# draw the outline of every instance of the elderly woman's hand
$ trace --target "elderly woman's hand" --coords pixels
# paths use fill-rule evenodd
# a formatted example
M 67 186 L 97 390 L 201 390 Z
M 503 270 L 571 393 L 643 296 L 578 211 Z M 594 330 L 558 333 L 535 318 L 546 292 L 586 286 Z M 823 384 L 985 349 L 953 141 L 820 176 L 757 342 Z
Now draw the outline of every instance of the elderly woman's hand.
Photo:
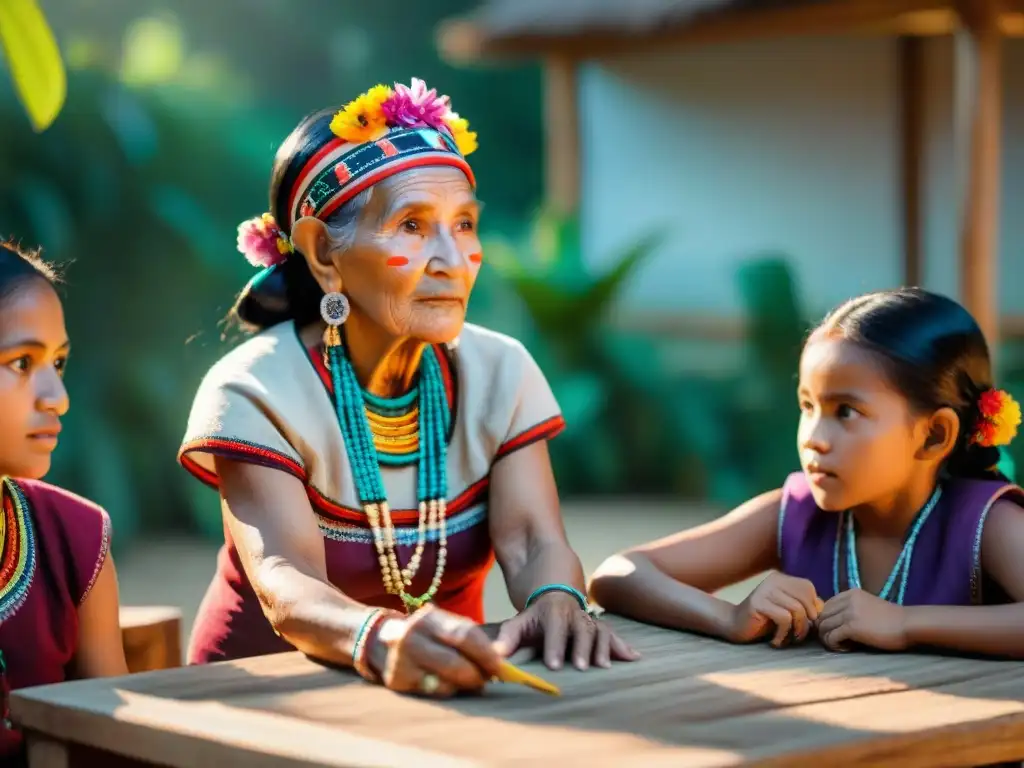
M 480 626 L 458 615 L 428 605 L 411 616 L 390 618 L 384 622 L 370 649 L 370 665 L 380 676 L 384 685 L 395 691 L 437 697 L 448 697 L 463 691 L 478 691 L 492 678 L 498 675 L 502 659 Z
M 584 670 L 593 665 L 604 668 L 611 667 L 611 660 L 632 661 L 639 659 L 640 655 L 612 631 L 608 625 L 595 618 L 582 608 L 576 598 L 566 593 L 553 591 L 538 598 L 526 610 L 502 624 L 494 648 L 503 656 L 508 656 L 523 647 L 542 648 L 544 662 L 551 670 L 560 668 L 571 647 L 572 661 L 576 669 Z

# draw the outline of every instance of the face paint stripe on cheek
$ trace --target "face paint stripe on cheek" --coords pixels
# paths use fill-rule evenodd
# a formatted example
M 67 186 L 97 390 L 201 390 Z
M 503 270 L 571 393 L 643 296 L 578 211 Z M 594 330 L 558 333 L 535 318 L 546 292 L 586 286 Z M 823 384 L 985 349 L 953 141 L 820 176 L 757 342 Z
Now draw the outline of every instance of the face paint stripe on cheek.
M 476 252 L 470 254 L 468 258 L 472 263 L 479 264 L 483 261 L 483 256 L 482 252 Z
M 409 258 L 402 256 L 392 256 L 387 259 L 387 265 L 393 267 L 400 267 L 407 266 L 410 262 Z

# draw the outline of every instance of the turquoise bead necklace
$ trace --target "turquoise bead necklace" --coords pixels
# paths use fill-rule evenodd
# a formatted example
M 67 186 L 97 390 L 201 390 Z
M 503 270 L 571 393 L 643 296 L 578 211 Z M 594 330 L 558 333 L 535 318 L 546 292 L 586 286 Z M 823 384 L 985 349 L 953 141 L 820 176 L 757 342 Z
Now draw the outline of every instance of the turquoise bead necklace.
M 386 592 L 400 597 L 409 613 L 433 599 L 441 585 L 447 558 L 446 515 L 447 478 L 446 473 L 447 436 L 451 418 L 442 371 L 433 350 L 427 348 L 422 355 L 417 384 L 411 392 L 396 398 L 382 398 L 365 392 L 359 383 L 339 333 L 325 333 L 326 349 L 325 360 L 332 377 L 336 413 L 351 465 L 357 496 L 370 524 Z M 381 459 L 374 445 L 373 436 L 365 409 L 365 403 L 382 410 L 399 411 L 408 407 L 415 397 L 419 400 L 419 448 L 417 454 L 418 526 L 415 550 L 404 568 L 400 567 L 396 550 L 395 533 L 380 467 Z M 417 574 L 429 531 L 436 534 L 438 545 L 435 572 L 427 591 L 417 597 L 405 591 Z
M 910 532 L 887 580 L 878 595 L 881 599 L 893 601 L 898 605 L 903 605 L 909 577 L 914 547 L 920 532 L 941 497 L 941 488 L 937 486 L 931 497 L 916 517 Z M 841 540 L 845 531 L 845 541 L 848 588 L 853 589 L 862 589 L 856 546 L 855 522 L 851 512 L 847 510 L 841 514 L 838 526 L 833 559 L 834 594 L 839 594 L 839 572 Z M 898 578 L 899 580 L 898 592 L 892 595 Z

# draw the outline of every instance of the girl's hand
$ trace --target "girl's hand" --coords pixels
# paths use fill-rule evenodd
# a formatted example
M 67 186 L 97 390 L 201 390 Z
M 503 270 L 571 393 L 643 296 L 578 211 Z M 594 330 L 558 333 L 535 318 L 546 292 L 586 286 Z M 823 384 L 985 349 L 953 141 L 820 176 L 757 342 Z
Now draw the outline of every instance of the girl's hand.
M 584 670 L 593 665 L 604 668 L 610 667 L 612 660 L 633 661 L 641 656 L 622 640 L 605 624 L 584 611 L 573 596 L 560 592 L 548 592 L 532 603 L 528 609 L 502 624 L 495 647 L 501 655 L 508 656 L 523 647 L 543 648 L 544 662 L 549 669 L 560 669 L 571 644 L 573 663 L 577 669 Z
M 730 629 L 725 639 L 735 643 L 749 643 L 760 639 L 775 631 L 771 643 L 775 647 L 781 647 L 791 642 L 803 642 L 817 620 L 823 603 L 817 595 L 813 584 L 808 580 L 789 576 L 773 571 L 762 581 L 744 601 L 735 607 Z
M 494 650 L 488 637 L 476 623 L 428 604 L 411 616 L 386 619 L 371 642 L 370 665 L 380 676 L 385 686 L 396 691 L 438 697 L 448 697 L 462 691 L 479 691 L 491 677 L 497 676 L 502 659 Z
M 848 590 L 830 599 L 825 605 L 817 624 L 818 634 L 823 644 L 829 649 L 835 651 L 848 651 L 853 642 L 888 651 L 904 651 L 909 645 L 906 632 L 906 609 L 862 590 Z

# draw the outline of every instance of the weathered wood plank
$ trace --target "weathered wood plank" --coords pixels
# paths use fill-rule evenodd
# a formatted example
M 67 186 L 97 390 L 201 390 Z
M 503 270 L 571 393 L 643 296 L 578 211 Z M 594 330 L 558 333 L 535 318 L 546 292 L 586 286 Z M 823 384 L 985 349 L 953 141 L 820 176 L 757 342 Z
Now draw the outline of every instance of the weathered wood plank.
M 564 689 L 562 698 L 550 698 L 516 686 L 494 685 L 482 696 L 439 702 L 397 695 L 343 672 L 325 669 L 296 653 L 214 665 L 153 672 L 116 680 L 84 681 L 20 692 L 11 697 L 15 720 L 51 736 L 152 760 L 157 756 L 181 766 L 200 764 L 325 766 L 358 765 L 505 764 L 525 761 L 615 764 L 626 758 L 648 765 L 800 764 L 824 758 L 829 765 L 864 765 L 898 755 L 901 765 L 969 765 L 1024 756 L 1024 663 L 903 654 L 829 653 L 814 645 L 777 651 L 764 646 L 735 647 L 719 642 L 611 618 L 611 622 L 645 655 L 643 661 L 585 673 L 567 669 L 552 673 L 533 663 L 527 665 Z

